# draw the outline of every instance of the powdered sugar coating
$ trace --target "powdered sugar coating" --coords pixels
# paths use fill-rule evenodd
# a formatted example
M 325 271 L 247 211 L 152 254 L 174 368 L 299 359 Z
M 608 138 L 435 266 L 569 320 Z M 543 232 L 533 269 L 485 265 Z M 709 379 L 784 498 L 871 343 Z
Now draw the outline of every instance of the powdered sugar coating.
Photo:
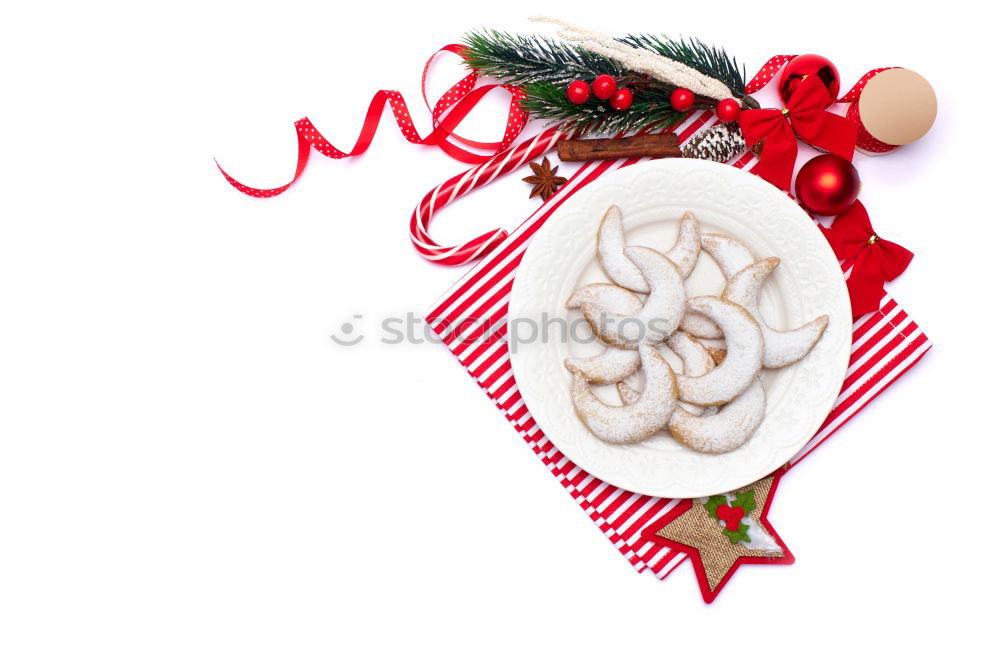
M 706 416 L 696 416 L 682 409 L 676 410 L 669 420 L 668 427 L 672 436 L 681 443 L 699 452 L 715 454 L 726 453 L 740 447 L 750 439 L 763 420 L 766 404 L 765 393 L 761 382 L 758 377 L 738 396 L 714 414 Z
M 686 310 L 678 327 L 683 331 L 697 338 L 712 339 L 721 339 L 723 336 L 721 329 L 710 319 L 699 313 L 688 310 Z
M 701 376 L 712 370 L 716 364 L 704 346 L 690 335 L 684 332 L 678 331 L 671 335 L 667 342 L 668 347 L 680 357 L 684 364 L 684 375 L 691 377 Z
M 703 346 L 686 333 L 676 331 L 667 342 L 668 346 L 680 357 L 683 363 L 683 374 L 691 376 L 699 376 L 708 372 L 714 367 L 715 363 Z M 618 392 L 623 404 L 631 404 L 637 400 L 641 394 L 625 382 L 621 380 L 617 385 Z M 695 415 L 700 415 L 709 410 L 715 410 L 714 406 L 707 408 L 703 406 L 679 401 L 677 406 Z
M 677 266 L 682 277 L 686 279 L 691 275 L 698 261 L 701 248 L 699 223 L 691 211 L 687 211 L 683 215 L 680 222 L 677 239 L 673 247 L 664 254 Z
M 701 238 L 701 246 L 716 262 L 726 279 L 729 280 L 733 275 L 754 262 L 755 258 L 752 252 L 743 244 L 727 236 L 720 234 L 704 234 Z
M 574 373 L 571 385 L 571 395 L 574 406 L 582 421 L 594 435 L 609 443 L 620 444 L 638 441 L 651 435 L 665 426 L 676 407 L 678 391 L 674 373 L 667 362 L 655 350 L 651 345 L 641 344 L 638 351 L 646 381 L 644 390 L 639 399 L 630 405 L 612 406 L 604 403 L 595 396 L 582 373 Z
M 779 264 L 780 260 L 774 256 L 754 263 L 733 275 L 729 280 L 723 294 L 723 298 L 744 307 L 756 320 L 761 330 L 764 342 L 763 366 L 767 368 L 782 368 L 801 360 L 816 344 L 828 325 L 829 319 L 825 314 L 798 328 L 785 331 L 777 331 L 768 326 L 759 313 L 758 302 L 760 290 L 764 281 Z
M 581 308 L 586 303 L 590 303 L 607 312 L 623 314 L 633 314 L 639 311 L 643 305 L 640 298 L 630 291 L 616 285 L 605 283 L 591 283 L 577 289 L 566 302 L 566 308 L 571 309 Z
M 621 210 L 616 206 L 611 206 L 606 212 L 598 228 L 597 241 L 597 257 L 607 275 L 617 284 L 632 291 L 640 293 L 649 293 L 649 287 L 638 267 L 627 258 L 624 251 L 626 246 Z
M 687 333 L 677 330 L 667 341 L 668 347 L 682 359 L 684 369 L 683 374 L 690 377 L 696 377 L 706 374 L 715 367 L 716 363 L 704 346 Z M 710 408 L 681 401 L 678 405 L 695 415 L 700 415 Z
M 763 337 L 755 320 L 745 308 L 713 296 L 701 296 L 688 300 L 688 307 L 713 319 L 724 332 L 727 346 L 727 356 L 717 367 L 701 377 L 678 377 L 679 394 L 684 401 L 706 406 L 724 404 L 744 391 L 757 375 L 762 366 L 763 354 Z
M 684 282 L 674 264 L 662 254 L 646 247 L 634 246 L 625 249 L 626 257 L 640 269 L 645 279 L 651 286 L 649 295 L 641 310 L 630 315 L 614 317 L 625 313 L 609 313 L 590 303 L 584 303 L 582 309 L 584 316 L 597 336 L 607 344 L 624 349 L 636 349 L 640 343 L 657 344 L 665 339 L 676 330 L 684 311 L 686 296 Z
M 599 354 L 589 357 L 570 357 L 565 359 L 564 363 L 566 368 L 573 372 L 580 372 L 590 383 L 603 384 L 609 384 L 619 382 L 636 372 L 641 365 L 639 351 L 608 346 Z
M 599 226 L 597 241 L 597 256 L 606 273 L 615 283 L 632 291 L 640 293 L 649 293 L 649 286 L 641 271 L 628 257 L 625 251 L 627 247 L 621 210 L 616 206 L 612 206 L 606 212 Z M 696 266 L 701 250 L 700 227 L 693 213 L 688 211 L 681 218 L 677 238 L 672 248 L 663 254 L 673 262 L 684 280 L 690 275 Z

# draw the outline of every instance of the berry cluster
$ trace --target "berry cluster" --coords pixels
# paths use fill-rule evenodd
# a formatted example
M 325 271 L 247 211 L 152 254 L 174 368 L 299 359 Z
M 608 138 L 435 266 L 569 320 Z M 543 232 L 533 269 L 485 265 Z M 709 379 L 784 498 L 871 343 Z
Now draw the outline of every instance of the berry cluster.
M 596 77 L 591 84 L 581 80 L 574 81 L 567 86 L 567 97 L 573 104 L 585 104 L 592 95 L 600 100 L 607 100 L 612 108 L 619 111 L 627 110 L 631 105 L 634 98 L 629 88 L 618 88 L 616 79 L 609 75 L 603 74 Z M 670 94 L 670 104 L 675 110 L 683 112 L 692 108 L 696 101 L 694 93 L 686 88 L 678 87 Z M 720 120 L 728 123 L 736 120 L 740 112 L 740 103 L 732 98 L 726 98 L 716 103 L 716 113 Z
M 603 74 L 596 77 L 591 85 L 582 80 L 573 81 L 567 88 L 567 98 L 575 104 L 582 104 L 589 100 L 591 93 L 599 100 L 607 100 L 612 108 L 619 111 L 627 110 L 632 104 L 633 98 L 632 91 L 627 88 L 618 88 L 616 79 L 609 75 Z

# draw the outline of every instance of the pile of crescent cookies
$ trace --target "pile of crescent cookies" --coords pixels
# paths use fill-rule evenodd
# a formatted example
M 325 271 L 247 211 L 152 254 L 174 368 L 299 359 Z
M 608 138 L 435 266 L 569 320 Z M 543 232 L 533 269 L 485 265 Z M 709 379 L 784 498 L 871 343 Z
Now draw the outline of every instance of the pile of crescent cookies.
M 717 454 L 733 451 L 748 442 L 764 418 L 767 400 L 760 376 L 762 369 L 784 368 L 804 358 L 820 339 L 830 319 L 825 314 L 793 330 L 775 331 L 763 321 L 757 306 L 762 284 L 781 262 L 775 257 L 757 260 L 746 246 L 727 236 L 702 232 L 692 212 L 683 215 L 675 244 L 666 252 L 626 243 L 621 210 L 613 205 L 605 214 L 598 229 L 597 257 L 611 283 L 586 284 L 570 296 L 566 307 L 579 310 L 604 346 L 602 353 L 585 358 L 567 357 L 565 364 L 572 374 L 571 397 L 579 418 L 595 436 L 613 445 L 638 442 L 666 428 L 675 440 L 699 452 Z M 721 294 L 689 297 L 685 282 L 698 263 L 702 250 L 716 262 L 727 282 Z M 595 396 L 590 385 L 616 384 L 622 405 L 610 405 Z M 664 355 L 662 344 L 671 350 L 682 367 L 675 369 Z M 636 388 L 640 370 L 643 379 L 641 391 Z

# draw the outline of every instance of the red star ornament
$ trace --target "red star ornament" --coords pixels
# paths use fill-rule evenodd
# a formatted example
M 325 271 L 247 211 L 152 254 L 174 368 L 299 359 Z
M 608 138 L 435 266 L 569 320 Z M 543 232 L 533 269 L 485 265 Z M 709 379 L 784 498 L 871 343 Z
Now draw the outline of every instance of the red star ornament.
M 684 500 L 662 518 L 645 529 L 643 534 L 646 538 L 687 554 L 694 567 L 704 601 L 711 604 L 738 568 L 744 564 L 791 564 L 796 560 L 768 520 L 767 516 L 778 482 L 786 470 L 780 470 L 745 487 L 720 496 Z M 739 526 L 733 522 L 740 511 L 727 505 L 730 497 L 749 498 L 753 508 L 738 520 L 746 528 L 740 531 L 745 535 L 750 530 L 753 536 L 752 541 L 736 536 L 732 528 Z M 720 501 L 726 502 L 714 508 Z

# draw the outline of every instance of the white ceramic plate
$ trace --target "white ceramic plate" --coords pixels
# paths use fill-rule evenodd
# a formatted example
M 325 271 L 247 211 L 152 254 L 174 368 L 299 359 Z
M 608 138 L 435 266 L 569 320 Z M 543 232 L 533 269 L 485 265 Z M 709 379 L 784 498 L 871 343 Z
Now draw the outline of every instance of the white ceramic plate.
M 664 159 L 620 169 L 595 181 L 562 205 L 534 237 L 519 267 L 511 293 L 508 316 L 512 364 L 519 390 L 530 412 L 548 438 L 575 463 L 602 480 L 634 492 L 663 497 L 700 497 L 736 489 L 767 475 L 792 458 L 815 433 L 831 409 L 844 380 L 850 351 L 852 322 L 849 299 L 839 263 L 816 225 L 788 196 L 761 179 L 732 167 L 701 160 Z M 627 242 L 664 251 L 673 246 L 680 217 L 687 209 L 695 212 L 704 232 L 724 233 L 746 244 L 758 258 L 778 256 L 782 263 L 765 284 L 761 297 L 761 314 L 775 329 L 794 328 L 824 313 L 831 321 L 821 340 L 805 359 L 788 368 L 763 373 L 768 402 L 765 419 L 751 440 L 738 450 L 722 455 L 700 454 L 679 444 L 664 431 L 641 443 L 611 446 L 595 437 L 577 417 L 569 395 L 570 375 L 562 363 L 566 357 L 598 354 L 600 342 L 584 341 L 590 332 L 578 311 L 568 311 L 563 304 L 578 286 L 592 282 L 609 282 L 595 258 L 596 230 L 604 211 L 614 203 L 623 209 Z M 721 293 L 724 281 L 720 270 L 704 252 L 687 284 L 689 296 Z M 620 404 L 614 387 L 595 387 L 595 393 L 611 404 Z M 548 332 L 531 340 L 529 320 Z M 562 334 L 558 320 L 569 320 L 568 335 Z

